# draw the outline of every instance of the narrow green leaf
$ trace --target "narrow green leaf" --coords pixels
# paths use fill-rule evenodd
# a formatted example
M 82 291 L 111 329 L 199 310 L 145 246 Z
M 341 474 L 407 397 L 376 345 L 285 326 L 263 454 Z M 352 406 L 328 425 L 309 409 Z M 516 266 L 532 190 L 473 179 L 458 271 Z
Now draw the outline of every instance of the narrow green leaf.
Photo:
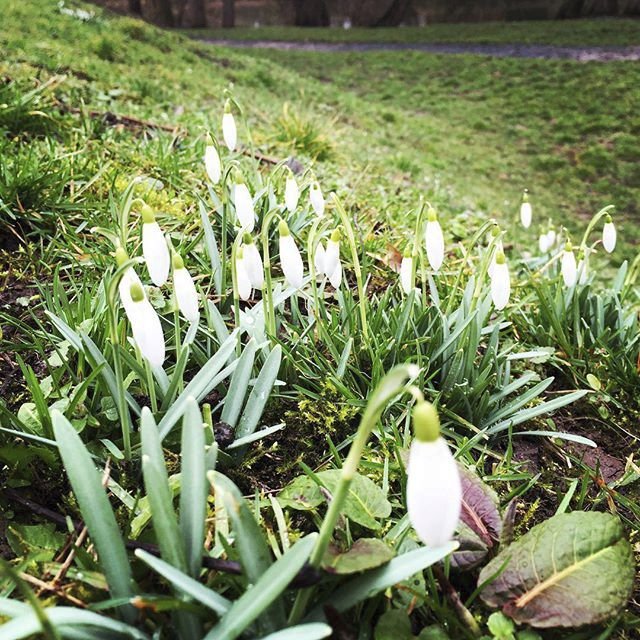
M 239 360 L 233 375 L 225 398 L 223 410 L 221 416 L 221 421 L 226 423 L 235 429 L 244 401 L 248 394 L 249 384 L 253 367 L 257 345 L 255 340 L 251 339 L 245 347 Z
M 199 207 L 200 217 L 204 234 L 205 247 L 210 260 L 212 275 L 216 292 L 219 297 L 222 293 L 222 272 L 220 256 L 213 229 L 204 202 L 200 198 Z

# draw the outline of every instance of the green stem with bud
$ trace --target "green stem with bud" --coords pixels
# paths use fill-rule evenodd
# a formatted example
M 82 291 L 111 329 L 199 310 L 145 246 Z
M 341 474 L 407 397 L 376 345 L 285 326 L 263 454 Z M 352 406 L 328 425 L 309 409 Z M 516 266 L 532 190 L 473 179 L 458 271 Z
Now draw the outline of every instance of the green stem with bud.
M 595 227 L 595 226 L 601 219 L 607 215 L 610 215 L 611 210 L 614 208 L 614 205 L 608 205 L 596 213 L 593 217 L 586 229 L 581 242 L 580 248 L 584 249 L 586 247 L 589 236 Z

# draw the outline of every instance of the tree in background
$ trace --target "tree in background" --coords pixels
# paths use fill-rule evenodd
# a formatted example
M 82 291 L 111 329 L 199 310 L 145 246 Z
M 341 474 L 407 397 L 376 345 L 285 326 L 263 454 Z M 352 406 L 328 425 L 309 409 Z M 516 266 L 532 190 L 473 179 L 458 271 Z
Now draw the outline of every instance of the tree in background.
M 222 27 L 225 28 L 233 28 L 235 25 L 235 0 L 223 0 Z
M 141 0 L 128 0 L 128 9 L 129 13 L 134 14 L 132 15 L 142 16 L 142 7 Z
M 171 0 L 150 0 L 151 15 L 150 17 L 151 21 L 160 26 L 165 27 L 174 27 L 174 20 L 171 2 Z
M 330 15 L 326 0 L 293 0 L 294 16 L 294 21 L 295 25 L 300 26 L 316 27 L 329 26 L 330 22 Z

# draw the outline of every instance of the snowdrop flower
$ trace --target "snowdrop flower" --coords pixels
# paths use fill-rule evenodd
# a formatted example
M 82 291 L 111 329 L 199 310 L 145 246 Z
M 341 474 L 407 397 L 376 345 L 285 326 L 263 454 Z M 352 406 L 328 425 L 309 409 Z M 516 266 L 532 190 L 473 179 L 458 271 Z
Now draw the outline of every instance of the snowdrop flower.
M 557 239 L 557 234 L 554 227 L 550 226 L 547 232 L 547 234 L 548 251 L 552 250 L 558 238 Z
M 297 206 L 299 198 L 299 189 L 294 176 L 290 169 L 289 169 L 286 180 L 285 189 L 285 204 L 289 212 L 293 213 Z
M 563 253 L 561 261 L 561 271 L 565 286 L 570 287 L 574 286 L 576 284 L 577 276 L 577 270 L 576 259 L 572 247 L 571 242 L 567 240 Z
M 140 279 L 133 268 L 129 267 L 122 275 L 118 285 L 119 295 L 126 314 L 129 315 L 133 304 L 131 297 L 130 290 L 133 284 L 139 285 L 144 295 L 144 290 Z M 118 247 L 115 252 L 116 263 L 118 267 L 122 266 L 129 258 L 124 248 Z
M 320 188 L 319 182 L 315 181 L 310 188 L 310 200 L 312 207 L 314 211 L 318 217 L 322 217 L 324 215 L 325 203 L 324 197 Z
M 429 547 L 442 546 L 451 540 L 459 521 L 462 501 L 462 488 L 457 465 L 447 444 L 440 434 L 440 424 L 438 415 L 434 407 L 428 402 L 422 401 L 417 403 L 413 411 L 413 419 L 415 438 L 410 448 L 406 494 L 408 515 L 411 523 L 421 541 Z
M 250 233 L 245 232 L 243 236 L 243 249 L 244 263 L 252 288 L 258 289 L 262 289 L 264 282 L 264 268 L 262 259 L 259 251 Z
M 213 184 L 217 184 L 220 180 L 221 176 L 221 163 L 217 148 L 212 144 L 207 144 L 205 151 L 204 160 L 206 172 L 210 180 Z
M 550 249 L 549 238 L 548 233 L 543 231 L 539 237 L 539 249 L 541 253 L 546 254 Z
M 341 234 L 339 229 L 335 229 L 332 233 L 326 247 L 323 268 L 325 275 L 331 279 L 331 276 L 338 267 L 340 263 L 340 244 Z
M 616 230 L 611 217 L 608 213 L 605 219 L 605 223 L 603 229 L 602 242 L 605 249 L 608 253 L 612 253 L 615 249 L 617 236 Z
M 529 201 L 528 191 L 526 188 L 523 193 L 521 206 L 520 209 L 520 216 L 521 222 L 524 228 L 529 228 L 531 224 L 532 218 L 532 209 L 531 205 Z
M 403 292 L 408 296 L 414 288 L 413 273 L 413 258 L 409 249 L 403 257 L 400 268 L 400 281 Z
M 251 296 L 252 292 L 252 287 L 243 247 L 241 245 L 236 252 L 236 262 L 235 266 L 236 270 L 236 283 L 238 296 L 244 301 L 248 300 Z
M 255 223 L 255 214 L 253 200 L 243 177 L 238 172 L 236 175 L 234 189 L 234 204 L 238 221 L 242 229 L 250 232 L 253 231 Z
M 170 263 L 170 255 L 166 240 L 159 226 L 155 220 L 155 216 L 152 210 L 148 205 L 144 205 L 141 212 L 143 221 L 142 230 L 142 244 L 143 254 L 151 279 L 156 286 L 160 287 L 167 281 L 169 273 Z
M 237 143 L 237 132 L 235 120 L 231 110 L 231 104 L 228 99 L 225 104 L 222 122 L 223 137 L 226 145 L 230 151 L 234 151 Z
M 583 285 L 587 283 L 588 277 L 588 250 L 580 250 L 577 267 L 578 284 Z
M 325 258 L 325 250 L 321 242 L 318 242 L 315 252 L 314 259 L 314 264 L 316 276 L 323 277 L 325 270 L 324 271 Z
M 199 306 L 198 295 L 192 278 L 184 265 L 183 259 L 176 253 L 173 258 L 173 281 L 174 291 L 179 310 L 186 319 L 191 323 L 199 321 Z
M 296 289 L 301 288 L 303 283 L 303 272 L 304 268 L 301 256 L 293 237 L 290 232 L 288 226 L 284 220 L 281 220 L 279 224 L 279 248 L 281 265 L 283 273 L 288 284 Z
M 127 314 L 131 327 L 134 340 L 143 356 L 153 368 L 161 367 L 165 358 L 165 342 L 162 327 L 158 315 L 145 295 L 141 285 L 135 283 L 130 286 L 131 307 Z
M 440 268 L 444 259 L 444 239 L 442 230 L 440 224 L 437 219 L 437 214 L 433 208 L 429 208 L 427 215 L 427 221 L 425 233 L 425 241 L 427 257 L 430 265 L 433 270 L 437 272 Z
M 504 253 L 500 250 L 495 257 L 495 263 L 491 278 L 491 296 L 496 310 L 502 310 L 508 303 L 510 295 L 510 276 Z

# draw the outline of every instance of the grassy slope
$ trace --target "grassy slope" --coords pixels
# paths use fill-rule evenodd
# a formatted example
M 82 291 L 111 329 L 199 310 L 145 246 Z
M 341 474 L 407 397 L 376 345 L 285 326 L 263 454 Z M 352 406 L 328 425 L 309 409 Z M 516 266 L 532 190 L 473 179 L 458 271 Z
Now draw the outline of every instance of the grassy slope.
M 212 29 L 197 31 L 202 35 L 214 38 L 222 38 L 256 40 L 262 39 L 283 40 L 299 40 L 329 42 L 347 42 L 351 41 L 382 42 L 455 43 L 459 42 L 548 44 L 562 46 L 627 46 L 640 44 L 640 20 L 600 19 L 594 20 L 540 21 L 524 21 L 505 23 L 432 24 L 426 27 L 416 27 L 377 29 L 355 28 L 348 30 L 340 29 L 275 27 L 243 28 L 230 30 Z

